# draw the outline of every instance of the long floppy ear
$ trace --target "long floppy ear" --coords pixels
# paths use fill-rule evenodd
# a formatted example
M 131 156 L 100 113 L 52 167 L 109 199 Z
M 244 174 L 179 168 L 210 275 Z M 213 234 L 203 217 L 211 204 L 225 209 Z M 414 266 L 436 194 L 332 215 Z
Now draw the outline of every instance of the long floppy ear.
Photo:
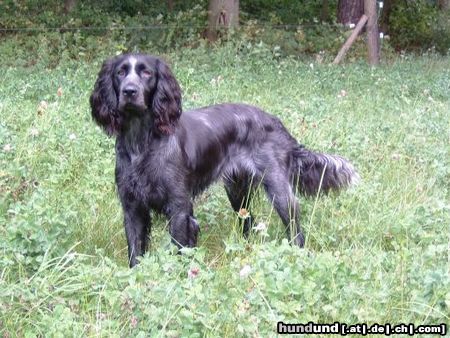
M 181 101 L 181 89 L 170 69 L 164 62 L 158 59 L 156 67 L 157 75 L 157 83 L 155 91 L 153 95 L 152 111 L 155 116 L 155 125 L 158 131 L 164 134 L 170 134 L 174 132 L 178 120 L 182 112 Z
M 117 95 L 114 88 L 113 81 L 113 75 L 115 59 L 105 60 L 102 66 L 95 84 L 94 89 L 90 97 L 91 113 L 93 118 L 97 124 L 103 128 L 108 135 L 113 135 L 118 133 L 122 124 L 122 119 L 117 110 Z

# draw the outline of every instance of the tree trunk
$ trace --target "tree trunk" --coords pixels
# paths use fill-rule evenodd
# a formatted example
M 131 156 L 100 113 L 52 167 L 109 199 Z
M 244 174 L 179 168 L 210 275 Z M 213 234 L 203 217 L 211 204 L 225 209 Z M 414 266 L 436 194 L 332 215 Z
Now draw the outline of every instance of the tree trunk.
M 364 0 L 338 0 L 338 22 L 345 25 L 356 24 L 364 13 Z
M 69 14 L 74 8 L 76 4 L 76 0 L 64 0 L 64 12 L 65 14 Z
M 365 0 L 364 6 L 365 8 L 365 13 L 368 17 L 367 26 L 367 38 L 368 54 L 369 64 L 373 65 L 377 65 L 379 62 L 379 33 L 377 21 L 377 0 Z
M 210 0 L 208 12 L 208 24 L 207 37 L 209 41 L 215 41 L 218 37 L 218 31 L 221 29 L 227 29 L 239 26 L 239 0 Z
M 438 0 L 438 5 L 439 9 L 443 11 L 447 11 L 450 10 L 450 0 Z

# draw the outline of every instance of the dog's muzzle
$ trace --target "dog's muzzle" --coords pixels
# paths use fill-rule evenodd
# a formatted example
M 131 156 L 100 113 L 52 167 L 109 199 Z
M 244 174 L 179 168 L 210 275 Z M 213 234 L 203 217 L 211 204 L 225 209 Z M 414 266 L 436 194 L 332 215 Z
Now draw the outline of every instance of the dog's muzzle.
M 127 84 L 123 86 L 120 92 L 119 105 L 119 110 L 130 111 L 136 111 L 134 112 L 144 111 L 147 109 L 144 98 L 143 90 L 139 87 L 134 84 Z
M 137 96 L 138 91 L 138 89 L 136 86 L 132 85 L 128 85 L 122 90 L 122 94 L 126 99 L 130 100 Z

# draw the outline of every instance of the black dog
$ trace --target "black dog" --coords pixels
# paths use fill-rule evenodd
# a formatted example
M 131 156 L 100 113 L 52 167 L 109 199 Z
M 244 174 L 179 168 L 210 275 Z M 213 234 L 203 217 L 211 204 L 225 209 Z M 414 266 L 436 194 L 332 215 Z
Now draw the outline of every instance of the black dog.
M 170 221 L 170 232 L 173 242 L 180 247 L 196 245 L 199 226 L 193 214 L 192 199 L 219 178 L 223 179 L 228 197 L 235 212 L 248 207 L 254 188 L 261 184 L 296 244 L 303 247 L 304 240 L 299 221 L 299 208 L 294 194 L 295 190 L 307 196 L 354 184 L 360 178 L 352 165 L 342 157 L 317 153 L 307 150 L 292 137 L 278 119 L 253 106 L 241 104 L 221 104 L 193 110 L 182 113 L 180 87 L 167 65 L 156 57 L 140 54 L 124 54 L 104 62 L 90 99 L 93 118 L 108 134 L 116 136 L 116 182 L 123 209 L 130 267 L 137 263 L 136 257 L 142 255 L 146 250 L 151 221 L 150 209 L 164 213 Z M 247 234 L 252 224 L 252 216 L 244 221 L 244 234 Z

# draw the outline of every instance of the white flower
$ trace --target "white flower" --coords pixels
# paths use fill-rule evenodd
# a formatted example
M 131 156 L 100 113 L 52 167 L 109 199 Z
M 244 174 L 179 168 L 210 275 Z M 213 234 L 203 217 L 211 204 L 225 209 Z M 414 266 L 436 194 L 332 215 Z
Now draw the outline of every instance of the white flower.
M 211 79 L 210 83 L 212 86 L 216 86 L 221 85 L 219 84 L 223 81 L 223 77 L 220 75 L 215 78 Z
M 39 103 L 39 107 L 44 110 L 48 108 L 48 103 L 44 100 L 43 100 Z
M 36 128 L 31 128 L 30 131 L 31 136 L 38 136 L 39 134 L 39 130 Z
M 73 133 L 69 135 L 69 139 L 71 140 L 75 140 L 77 138 L 75 134 Z
M 260 232 L 265 232 L 267 230 L 267 226 L 266 224 L 261 222 L 262 223 L 259 223 L 255 226 L 253 228 L 255 231 Z
M 6 144 L 3 148 L 3 149 L 5 152 L 9 152 L 13 149 L 12 148 L 10 144 Z
M 252 270 L 251 266 L 247 265 L 246 265 L 241 268 L 243 269 L 241 269 L 239 274 L 241 278 L 245 278 L 250 274 Z
M 346 97 L 347 95 L 347 94 L 346 90 L 341 90 L 339 94 L 336 96 L 339 98 Z

